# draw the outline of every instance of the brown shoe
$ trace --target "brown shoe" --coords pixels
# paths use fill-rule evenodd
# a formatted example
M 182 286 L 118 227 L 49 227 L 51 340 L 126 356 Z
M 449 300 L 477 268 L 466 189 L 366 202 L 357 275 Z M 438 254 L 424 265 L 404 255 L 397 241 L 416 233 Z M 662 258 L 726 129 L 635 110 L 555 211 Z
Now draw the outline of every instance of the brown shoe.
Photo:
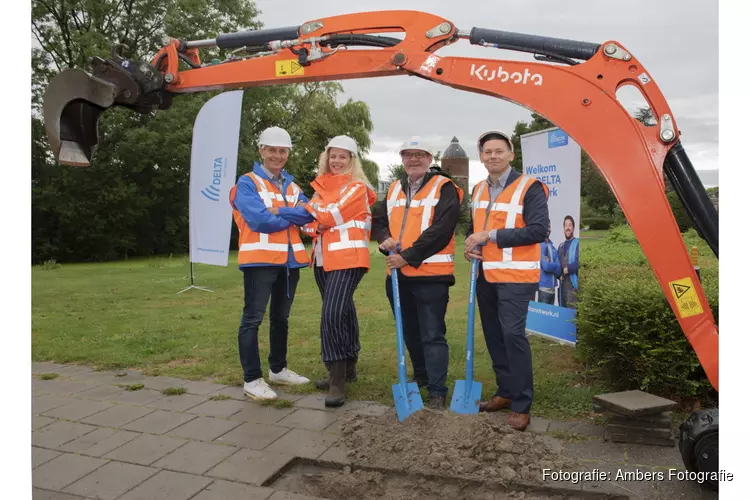
M 493 396 L 488 402 L 480 403 L 479 410 L 481 412 L 495 412 L 510 406 L 511 400 L 503 398 L 499 396 Z
M 507 422 L 509 426 L 518 431 L 524 432 L 529 424 L 530 420 L 529 414 L 520 414 L 513 411 L 509 416 Z

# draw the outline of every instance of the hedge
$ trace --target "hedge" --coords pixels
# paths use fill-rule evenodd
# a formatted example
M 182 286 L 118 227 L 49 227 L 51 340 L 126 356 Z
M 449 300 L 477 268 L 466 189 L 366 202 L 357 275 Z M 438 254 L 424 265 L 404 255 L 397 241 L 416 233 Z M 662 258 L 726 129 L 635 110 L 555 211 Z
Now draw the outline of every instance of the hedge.
M 664 294 L 630 228 L 623 226 L 612 229 L 607 238 L 581 248 L 581 287 L 579 293 L 577 324 L 579 354 L 589 367 L 599 373 L 614 390 L 639 389 L 673 399 L 704 398 L 713 392 L 692 347 L 687 340 Z M 718 262 L 703 241 L 691 229 L 685 236 L 687 247 L 697 245 L 702 251 L 702 284 L 715 319 L 718 321 Z

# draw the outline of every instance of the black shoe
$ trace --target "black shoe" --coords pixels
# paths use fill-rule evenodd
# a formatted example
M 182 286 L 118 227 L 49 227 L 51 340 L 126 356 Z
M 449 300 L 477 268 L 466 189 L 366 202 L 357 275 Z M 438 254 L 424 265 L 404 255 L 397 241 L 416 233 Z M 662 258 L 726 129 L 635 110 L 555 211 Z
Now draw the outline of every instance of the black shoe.
M 435 410 L 444 410 L 446 406 L 446 397 L 442 395 L 430 395 L 427 400 L 426 407 Z

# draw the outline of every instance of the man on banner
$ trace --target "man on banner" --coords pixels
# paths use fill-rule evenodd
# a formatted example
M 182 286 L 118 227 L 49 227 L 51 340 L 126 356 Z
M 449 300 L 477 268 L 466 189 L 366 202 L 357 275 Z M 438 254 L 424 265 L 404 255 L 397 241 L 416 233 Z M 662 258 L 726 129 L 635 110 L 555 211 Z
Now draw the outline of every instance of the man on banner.
M 562 274 L 560 285 L 560 295 L 559 302 L 562 307 L 570 308 L 574 308 L 577 301 L 578 281 L 579 255 L 579 239 L 574 237 L 575 222 L 572 216 L 567 215 L 564 220 L 564 232 L 566 241 L 560 244 L 559 251 Z
M 550 238 L 551 230 L 551 222 L 548 226 L 547 235 L 545 239 L 541 244 L 541 254 L 540 261 L 542 270 L 538 293 L 538 302 L 547 304 L 554 305 L 558 278 L 560 278 L 562 271 L 558 252 Z
M 244 392 L 248 397 L 258 400 L 274 400 L 278 396 L 263 379 L 258 344 L 258 332 L 270 297 L 270 325 L 269 380 L 274 383 L 293 385 L 305 384 L 311 381 L 287 368 L 288 319 L 299 279 L 299 268 L 307 266 L 310 261 L 300 237 L 299 227 L 313 220 L 309 214 L 299 215 L 292 207 L 309 201 L 284 169 L 292 145 L 291 138 L 287 131 L 278 127 L 272 127 L 263 131 L 259 138 L 259 149 L 263 163 L 255 163 L 253 171 L 241 176 L 230 195 L 234 219 L 239 231 L 239 266 L 244 276 L 244 306 L 238 335 L 239 353 L 244 379 Z
M 476 284 L 477 301 L 486 344 L 491 357 L 498 387 L 496 393 L 489 401 L 480 404 L 479 411 L 494 412 L 507 407 L 511 412 L 507 423 L 516 430 L 524 431 L 530 423 L 529 414 L 533 397 L 533 378 L 531 350 L 525 330 L 529 304 L 534 297 L 540 281 L 540 243 L 545 240 L 549 226 L 548 196 L 549 188 L 535 178 L 515 172 L 510 165 L 515 155 L 510 135 L 496 131 L 490 131 L 479 137 L 478 144 L 480 158 L 489 174 L 486 180 L 480 182 L 473 188 L 470 233 L 465 242 L 465 256 L 467 260 L 478 259 L 482 262 Z

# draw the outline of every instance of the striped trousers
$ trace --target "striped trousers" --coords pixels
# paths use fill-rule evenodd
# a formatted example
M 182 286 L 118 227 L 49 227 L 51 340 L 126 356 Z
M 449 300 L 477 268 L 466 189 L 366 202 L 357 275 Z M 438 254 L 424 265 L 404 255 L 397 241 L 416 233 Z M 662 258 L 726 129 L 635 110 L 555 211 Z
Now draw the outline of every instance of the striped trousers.
M 366 268 L 356 268 L 330 271 L 326 271 L 320 266 L 315 265 L 314 274 L 322 298 L 321 327 L 321 356 L 324 363 L 357 358 L 360 349 L 358 320 L 354 302 L 354 292 L 366 272 Z

